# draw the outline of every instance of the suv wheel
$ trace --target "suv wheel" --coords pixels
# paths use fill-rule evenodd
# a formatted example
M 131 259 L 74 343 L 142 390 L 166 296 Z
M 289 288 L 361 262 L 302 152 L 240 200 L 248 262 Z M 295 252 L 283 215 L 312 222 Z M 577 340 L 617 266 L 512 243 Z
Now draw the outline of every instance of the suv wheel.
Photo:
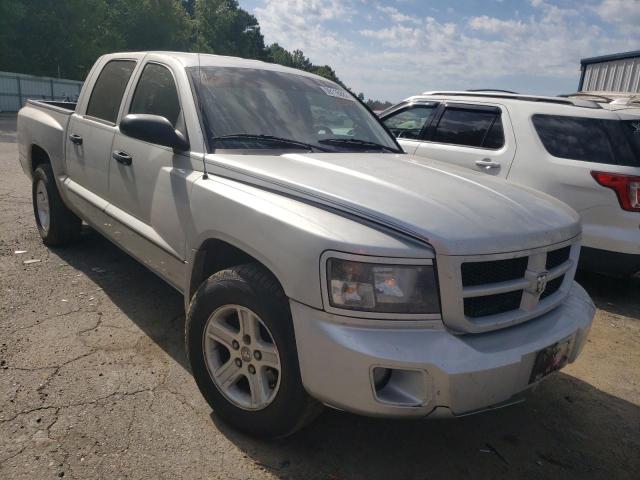
M 61 246 L 77 240 L 81 232 L 81 221 L 63 202 L 57 188 L 54 175 L 50 165 L 44 164 L 37 167 L 33 174 L 32 193 L 32 198 L 36 223 L 39 232 L 44 244 L 51 246 Z
M 311 421 L 321 411 L 321 406 L 306 393 L 301 380 L 292 321 L 287 298 L 275 278 L 256 264 L 247 264 L 218 272 L 207 279 L 195 294 L 187 315 L 186 332 L 187 351 L 197 385 L 212 408 L 221 418 L 241 430 L 258 436 L 279 437 L 290 435 Z

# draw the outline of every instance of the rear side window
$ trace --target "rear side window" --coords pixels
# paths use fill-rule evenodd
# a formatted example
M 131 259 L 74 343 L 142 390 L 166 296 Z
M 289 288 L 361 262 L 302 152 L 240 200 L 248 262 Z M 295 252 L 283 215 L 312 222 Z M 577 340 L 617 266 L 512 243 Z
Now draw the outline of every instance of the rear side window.
M 383 122 L 396 137 L 401 138 L 418 139 L 423 128 L 431 119 L 436 110 L 436 104 L 432 105 L 421 105 L 412 107 L 392 114 L 384 119 Z
M 115 123 L 123 95 L 127 84 L 135 66 L 135 61 L 119 60 L 115 60 L 107 63 L 101 71 L 92 91 L 88 105 L 86 115 L 94 117 Z
M 181 110 L 176 86 L 172 74 L 166 67 L 156 64 L 151 63 L 146 65 L 141 75 L 136 88 L 129 111 L 129 113 L 148 114 L 161 116 L 167 118 L 172 125 L 176 127 Z
M 500 149 L 504 144 L 504 136 L 500 109 L 482 109 L 448 106 L 444 111 L 434 133 L 432 141 L 442 143 L 489 149 Z
M 536 131 L 548 153 L 555 157 L 590 162 L 624 166 L 640 166 L 640 121 L 626 121 L 536 114 L 532 119 Z

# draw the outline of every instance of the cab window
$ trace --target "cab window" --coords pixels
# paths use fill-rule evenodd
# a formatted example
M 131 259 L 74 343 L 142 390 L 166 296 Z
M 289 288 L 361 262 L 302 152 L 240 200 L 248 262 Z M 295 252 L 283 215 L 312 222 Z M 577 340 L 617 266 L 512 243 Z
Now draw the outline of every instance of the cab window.
M 168 68 L 158 64 L 152 63 L 148 63 L 144 68 L 137 85 L 134 93 L 129 111 L 130 114 L 148 114 L 161 116 L 167 118 L 174 127 L 180 129 L 182 121 L 181 116 L 181 110 L 176 86 L 172 75 Z
M 127 60 L 114 60 L 109 62 L 104 66 L 97 79 L 90 97 L 86 112 L 86 115 L 107 121 L 112 123 L 116 122 L 117 117 L 122 98 L 128 82 L 135 67 L 135 62 Z

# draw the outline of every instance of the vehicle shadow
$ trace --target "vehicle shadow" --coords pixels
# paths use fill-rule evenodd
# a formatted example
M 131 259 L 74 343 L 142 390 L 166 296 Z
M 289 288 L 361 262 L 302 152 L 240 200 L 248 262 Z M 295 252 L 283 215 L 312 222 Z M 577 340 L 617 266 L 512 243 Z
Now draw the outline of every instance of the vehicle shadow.
M 585 288 L 598 308 L 610 313 L 626 316 L 640 321 L 640 303 L 638 300 L 640 297 L 640 278 L 614 278 L 595 273 L 583 271 L 578 271 L 576 281 Z
M 212 413 L 213 423 L 255 463 L 282 479 L 416 479 L 463 478 L 640 478 L 640 449 L 640 407 L 603 392 L 584 382 L 560 372 L 542 384 L 523 404 L 459 419 L 412 421 L 364 418 L 328 409 L 311 425 L 291 438 L 275 442 L 257 440 L 234 431 Z
M 184 305 L 182 295 L 145 267 L 91 228 L 84 226 L 82 240 L 69 248 L 58 248 L 52 249 L 61 259 L 90 278 L 108 296 L 110 300 L 150 338 L 186 370 L 190 370 L 184 346 Z

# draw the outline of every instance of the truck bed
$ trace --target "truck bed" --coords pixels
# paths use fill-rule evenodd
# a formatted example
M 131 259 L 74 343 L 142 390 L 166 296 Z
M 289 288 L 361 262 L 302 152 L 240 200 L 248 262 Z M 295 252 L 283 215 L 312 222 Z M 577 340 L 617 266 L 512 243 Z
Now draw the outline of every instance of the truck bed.
M 28 100 L 26 105 L 19 111 L 17 122 L 19 158 L 25 172 L 30 177 L 32 173 L 32 160 L 33 156 L 32 145 L 37 145 L 40 152 L 49 158 L 56 174 L 64 173 L 61 168 L 64 164 L 64 149 L 67 125 L 76 107 L 76 102 L 49 101 L 45 100 Z
M 75 102 L 62 101 L 48 100 L 38 100 L 32 99 L 27 102 L 37 105 L 47 107 L 55 107 L 58 109 L 69 110 L 67 111 L 74 112 L 78 103 Z

